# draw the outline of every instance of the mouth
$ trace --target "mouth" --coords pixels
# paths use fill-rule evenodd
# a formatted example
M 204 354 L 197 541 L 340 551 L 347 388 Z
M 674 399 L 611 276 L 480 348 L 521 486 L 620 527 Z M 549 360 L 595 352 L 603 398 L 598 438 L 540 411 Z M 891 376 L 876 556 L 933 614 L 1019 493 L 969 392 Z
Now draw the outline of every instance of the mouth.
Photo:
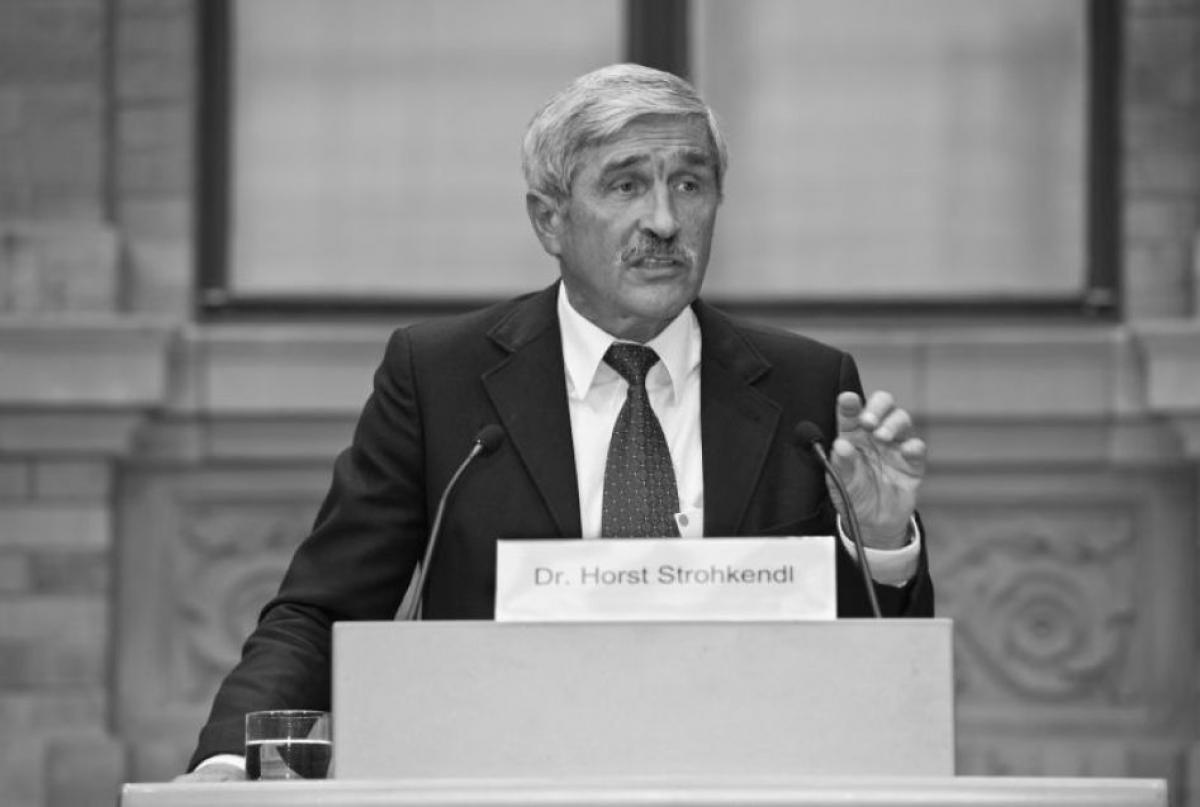
M 678 258 L 674 257 L 662 257 L 648 256 L 634 260 L 631 264 L 633 267 L 647 269 L 665 269 L 684 266 L 684 262 Z
M 691 262 L 686 255 L 677 254 L 646 254 L 633 256 L 632 260 L 627 261 L 627 266 L 642 272 L 655 273 L 673 273 L 681 271 L 686 271 L 690 268 Z
M 650 278 L 671 276 L 689 272 L 695 263 L 695 255 L 684 244 L 661 242 L 646 238 L 630 244 L 620 255 L 620 261 L 628 268 Z

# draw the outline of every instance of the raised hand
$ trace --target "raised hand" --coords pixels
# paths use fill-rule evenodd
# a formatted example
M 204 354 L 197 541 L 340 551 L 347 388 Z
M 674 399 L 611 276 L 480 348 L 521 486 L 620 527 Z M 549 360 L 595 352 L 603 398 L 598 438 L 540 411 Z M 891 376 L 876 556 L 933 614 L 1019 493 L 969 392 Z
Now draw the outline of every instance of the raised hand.
M 908 526 L 916 507 L 916 493 L 926 469 L 926 443 L 914 435 L 912 419 L 905 410 L 897 407 L 891 394 L 880 391 L 872 394 L 865 405 L 858 395 L 852 392 L 842 392 L 837 399 L 838 434 L 832 445 L 831 462 L 843 479 L 862 528 L 864 544 L 875 548 L 890 549 L 901 547 L 908 541 Z

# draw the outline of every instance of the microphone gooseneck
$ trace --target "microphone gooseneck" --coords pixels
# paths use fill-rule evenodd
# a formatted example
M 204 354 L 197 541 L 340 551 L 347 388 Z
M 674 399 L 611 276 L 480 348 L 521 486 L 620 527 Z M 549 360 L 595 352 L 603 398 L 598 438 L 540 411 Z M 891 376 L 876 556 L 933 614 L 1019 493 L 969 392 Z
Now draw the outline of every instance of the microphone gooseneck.
M 846 519 L 846 525 L 858 554 L 858 563 L 874 618 L 882 617 L 856 512 L 843 481 L 832 465 L 823 446 L 824 435 L 819 427 L 810 421 L 802 421 L 796 425 L 793 431 L 793 442 L 816 456 L 835 486 L 843 503 Z
M 467 455 L 455 471 L 446 485 L 439 500 L 416 582 L 407 607 L 399 618 L 408 621 L 420 619 L 425 586 L 428 571 L 439 536 L 447 503 L 460 478 L 472 462 L 479 457 L 491 454 L 503 443 L 505 436 L 503 429 L 495 424 L 487 424 L 479 430 Z

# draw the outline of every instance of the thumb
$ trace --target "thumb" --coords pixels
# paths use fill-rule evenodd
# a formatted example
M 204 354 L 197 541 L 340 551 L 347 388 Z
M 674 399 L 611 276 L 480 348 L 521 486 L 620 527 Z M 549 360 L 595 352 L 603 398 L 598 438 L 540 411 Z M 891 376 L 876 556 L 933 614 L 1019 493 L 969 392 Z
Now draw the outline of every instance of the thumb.
M 860 458 L 858 452 L 850 441 L 844 437 L 839 436 L 832 442 L 830 457 L 830 463 L 846 485 L 850 485 L 854 476 L 858 471 Z

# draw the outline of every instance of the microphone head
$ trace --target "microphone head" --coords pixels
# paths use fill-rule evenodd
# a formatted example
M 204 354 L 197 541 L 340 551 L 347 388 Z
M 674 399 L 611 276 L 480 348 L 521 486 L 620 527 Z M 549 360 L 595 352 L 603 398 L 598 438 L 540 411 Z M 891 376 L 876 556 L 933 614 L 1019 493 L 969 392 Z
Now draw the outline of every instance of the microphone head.
M 805 448 L 810 448 L 815 445 L 820 446 L 824 441 L 824 436 L 822 430 L 814 422 L 805 420 L 800 422 L 794 427 L 793 434 L 793 441 L 797 446 L 801 446 Z
M 494 452 L 504 442 L 505 436 L 504 430 L 499 426 L 495 424 L 486 424 L 476 435 L 475 442 L 480 448 L 479 455 L 485 456 Z

